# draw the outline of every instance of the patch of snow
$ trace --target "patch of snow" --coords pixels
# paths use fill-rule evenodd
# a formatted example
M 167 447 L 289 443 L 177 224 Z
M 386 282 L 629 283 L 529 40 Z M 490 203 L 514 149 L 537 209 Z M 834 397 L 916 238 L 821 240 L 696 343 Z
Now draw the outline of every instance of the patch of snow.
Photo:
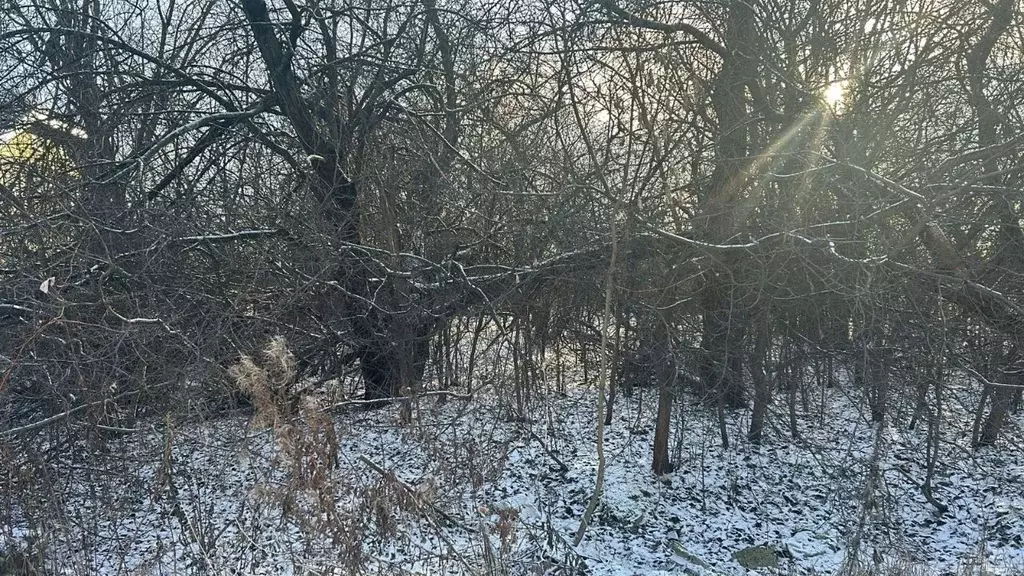
M 720 448 L 717 421 L 697 405 L 675 413 L 676 472 L 657 479 L 650 473 L 654 407 L 651 393 L 618 399 L 615 421 L 606 430 L 606 488 L 593 522 L 579 547 L 570 545 L 593 488 L 597 463 L 594 447 L 594 392 L 580 388 L 564 398 L 547 398 L 530 422 L 509 421 L 499 398 L 482 396 L 470 403 L 423 401 L 415 425 L 400 425 L 395 408 L 338 416 L 338 508 L 354 507 L 383 481 L 362 459 L 367 458 L 413 488 L 433 486 L 430 505 L 454 520 L 451 526 L 434 513 L 432 521 L 391 501 L 383 503 L 396 520 L 393 534 L 370 529 L 362 546 L 369 565 L 386 574 L 460 574 L 490 558 L 522 574 L 568 562 L 585 563 L 590 574 L 614 576 L 661 574 L 749 575 L 732 557 L 746 546 L 769 546 L 780 552 L 783 573 L 798 575 L 832 574 L 846 561 L 861 516 L 865 518 L 859 558 L 915 564 L 935 574 L 981 560 L 994 575 L 1024 566 L 1024 461 L 1019 414 L 1007 430 L 1008 440 L 995 448 L 973 453 L 969 449 L 969 412 L 947 414 L 933 486 L 935 497 L 950 509 L 940 516 L 921 494 L 927 431 L 887 427 L 879 440 L 862 414 L 860 398 L 836 390 L 801 420 L 797 441 L 775 429 L 759 447 L 744 442 L 749 413 L 737 412 L 727 416 L 732 448 Z M 235 417 L 167 429 L 155 422 L 147 434 L 112 442 L 108 450 L 63 463 L 53 498 L 1 527 L 0 533 L 19 542 L 47 535 L 57 573 L 129 574 L 144 570 L 193 573 L 286 574 L 321 569 L 340 564 L 332 542 L 315 542 L 267 496 L 287 482 L 271 432 L 250 429 L 246 418 Z M 865 477 L 876 440 L 881 442 L 880 476 L 869 511 L 863 509 Z M 784 414 L 772 414 L 772 422 L 787 422 Z

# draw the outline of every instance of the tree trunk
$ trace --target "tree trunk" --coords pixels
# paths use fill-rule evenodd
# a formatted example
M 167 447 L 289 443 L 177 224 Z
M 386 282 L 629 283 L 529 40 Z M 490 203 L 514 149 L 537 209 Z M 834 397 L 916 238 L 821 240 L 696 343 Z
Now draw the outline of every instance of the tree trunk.
M 656 371 L 659 389 L 657 416 L 654 443 L 654 453 L 652 467 L 654 474 L 659 475 L 670 473 L 674 469 L 669 456 L 669 442 L 671 413 L 673 401 L 676 371 L 667 324 L 664 319 L 656 318 L 655 322 L 652 346 L 652 355 L 657 367 Z
M 707 241 L 718 244 L 727 242 L 741 230 L 749 213 L 744 206 L 748 200 L 745 196 L 747 185 L 746 170 L 749 151 L 747 85 L 754 83 L 757 75 L 756 42 L 757 31 L 753 8 L 748 2 L 740 0 L 729 1 L 725 35 L 726 50 L 721 70 L 715 79 L 711 99 L 712 106 L 718 121 L 715 164 L 708 195 L 702 204 L 700 223 Z M 705 272 L 705 285 L 702 291 L 704 359 L 700 370 L 704 386 L 715 393 L 727 408 L 745 407 L 746 401 L 742 379 L 742 355 L 744 332 L 743 311 L 734 277 L 742 269 L 733 261 L 735 256 L 730 255 L 720 264 L 731 272 L 712 270 Z
M 319 127 L 300 89 L 301 83 L 293 71 L 289 54 L 276 35 L 265 0 L 242 0 L 242 7 L 265 65 L 279 104 L 292 126 L 300 145 L 309 156 L 314 175 L 309 184 L 313 196 L 319 202 L 324 218 L 335 228 L 335 236 L 342 247 L 339 277 L 335 279 L 343 289 L 343 300 L 346 316 L 351 325 L 365 386 L 364 400 L 378 400 L 397 396 L 402 387 L 418 385 L 428 356 L 429 338 L 436 320 L 416 318 L 412 313 L 400 317 L 390 313 L 375 304 L 374 293 L 377 286 L 371 280 L 375 264 L 370 258 L 351 248 L 361 245 L 359 196 L 356 184 L 349 176 L 349 143 Z M 403 289 L 391 285 L 390 292 L 397 301 L 404 298 Z
M 364 400 L 377 400 L 398 397 L 404 388 L 417 389 L 424 373 L 429 354 L 431 326 L 421 323 L 405 332 L 404 338 L 396 335 L 403 332 L 389 330 L 386 335 L 380 335 L 364 344 L 360 358 L 360 368 L 364 383 Z M 381 402 L 366 405 L 371 408 L 381 406 Z
M 941 358 L 936 358 L 923 377 L 925 381 L 924 386 L 926 395 L 930 384 L 934 386 L 934 409 L 928 411 L 928 439 L 926 447 L 926 476 L 922 486 L 922 491 L 927 501 L 935 507 L 939 514 L 945 514 L 948 510 L 948 506 L 938 501 L 933 494 L 932 482 L 935 474 L 935 469 L 939 459 L 941 437 L 939 428 L 942 416 L 943 402 L 942 390 L 943 382 L 943 371 Z
M 884 351 L 870 344 L 865 347 L 864 358 L 866 365 L 865 373 L 868 380 L 867 385 L 869 404 L 872 422 L 882 422 L 887 412 L 888 394 L 888 371 Z
M 927 401 L 928 393 L 932 376 L 929 372 L 930 368 L 926 367 L 923 370 L 919 369 L 915 371 L 913 387 L 915 391 L 915 396 L 914 409 L 908 427 L 909 430 L 914 430 L 918 422 L 926 412 L 928 408 Z
M 768 405 L 770 401 L 770 392 L 768 380 L 765 368 L 765 361 L 770 342 L 770 334 L 768 317 L 766 312 L 756 332 L 754 348 L 751 358 L 752 379 L 754 387 L 754 401 L 750 427 L 748 433 L 748 440 L 753 444 L 760 444 L 763 436 L 763 432 Z
M 797 393 L 799 384 L 798 379 L 799 373 L 797 369 L 798 358 L 797 358 L 794 344 L 791 337 L 787 335 L 783 344 L 785 351 L 783 358 L 784 367 L 781 372 L 785 380 L 785 385 L 787 393 L 788 422 L 790 431 L 790 435 L 793 440 L 799 439 L 799 432 L 797 414 Z
M 991 403 L 990 411 L 985 419 L 976 443 L 976 447 L 981 447 L 994 445 L 1002 428 L 1005 423 L 1013 401 L 1014 389 L 1006 386 L 993 386 L 989 396 Z
M 484 317 L 481 313 L 477 318 L 477 321 L 471 338 L 469 356 L 467 363 L 467 372 L 466 376 L 467 388 L 467 393 L 473 392 L 473 381 L 472 376 L 475 370 L 478 343 L 484 327 Z
M 731 308 L 735 304 L 729 296 L 724 297 L 720 294 L 711 296 L 705 303 L 707 307 L 703 319 L 703 336 L 702 345 L 704 356 L 701 368 L 702 381 L 707 390 L 721 400 L 723 405 L 727 408 L 733 409 L 746 407 L 746 395 L 742 375 L 743 323 Z M 718 293 L 717 287 L 711 286 L 709 290 Z M 711 281 L 712 286 L 718 282 Z
M 999 138 L 1000 114 L 986 93 L 986 86 L 989 76 L 988 61 L 1001 36 L 1009 30 L 1013 19 L 1014 0 L 1000 0 L 986 5 L 989 20 L 982 34 L 973 45 L 967 57 L 967 67 L 972 104 L 977 115 L 978 131 L 977 135 L 978 145 L 984 147 L 995 145 Z M 1002 202 L 1001 219 L 998 248 L 992 259 L 992 266 L 1019 271 L 1021 265 L 1020 249 L 1024 244 L 1024 239 L 1014 207 L 1016 198 L 1004 198 Z M 991 409 L 976 437 L 976 446 L 988 446 L 995 443 L 1012 404 L 1014 389 L 1003 386 L 993 386 L 987 395 L 991 400 Z M 989 175 L 983 182 L 992 186 L 1002 185 L 997 159 L 993 157 L 984 160 L 984 172 Z M 1018 336 L 1014 348 L 1019 348 L 1022 339 Z M 988 303 L 982 303 L 983 310 L 988 311 Z M 1016 326 L 1016 332 L 1020 332 L 1022 327 Z M 1005 369 L 1002 375 L 1007 376 Z
M 621 354 L 621 326 L 617 315 L 614 326 L 614 338 L 612 354 L 608 376 L 609 381 L 608 386 L 609 390 L 607 402 L 605 421 L 605 425 L 611 425 L 613 421 L 613 413 L 618 387 L 618 377 L 619 373 L 618 366 L 620 362 Z

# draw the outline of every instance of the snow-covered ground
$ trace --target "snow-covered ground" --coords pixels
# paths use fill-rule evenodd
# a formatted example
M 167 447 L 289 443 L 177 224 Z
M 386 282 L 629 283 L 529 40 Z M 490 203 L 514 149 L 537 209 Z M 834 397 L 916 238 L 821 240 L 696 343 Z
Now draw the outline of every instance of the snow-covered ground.
M 294 489 L 271 431 L 251 428 L 248 417 L 238 416 L 194 424 L 154 421 L 146 432 L 112 441 L 61 466 L 50 493 L 10 507 L 14 514 L 0 526 L 0 547 L 30 540 L 50 552 L 46 567 L 60 574 L 293 574 L 350 573 L 337 567 L 358 559 L 367 574 L 748 574 L 732 557 L 739 549 L 765 545 L 779 552 L 783 574 L 835 574 L 857 540 L 860 563 L 917 567 L 915 574 L 1024 574 L 1024 447 L 1021 414 L 1015 415 L 1001 444 L 975 453 L 970 450 L 970 398 L 959 404 L 951 390 L 933 485 L 935 498 L 949 508 L 942 516 L 925 499 L 919 484 L 925 479 L 925 431 L 887 426 L 880 434 L 862 416 L 857 400 L 836 389 L 829 394 L 823 414 L 813 400 L 810 415 L 801 416 L 800 441 L 790 441 L 783 407 L 777 406 L 764 445 L 755 448 L 743 440 L 749 413 L 729 414 L 730 449 L 723 451 L 713 413 L 692 404 L 674 414 L 675 473 L 658 479 L 650 473 L 654 407 L 651 390 L 630 398 L 619 397 L 614 423 L 606 429 L 607 477 L 603 500 L 580 546 L 570 544 L 593 488 L 596 468 L 594 392 L 582 389 L 537 403 L 527 419 L 509 420 L 494 397 L 483 394 L 470 401 L 424 399 L 412 424 L 400 423 L 397 407 L 335 416 L 339 457 L 329 490 L 331 505 Z M 878 454 L 878 482 L 866 493 L 870 455 Z

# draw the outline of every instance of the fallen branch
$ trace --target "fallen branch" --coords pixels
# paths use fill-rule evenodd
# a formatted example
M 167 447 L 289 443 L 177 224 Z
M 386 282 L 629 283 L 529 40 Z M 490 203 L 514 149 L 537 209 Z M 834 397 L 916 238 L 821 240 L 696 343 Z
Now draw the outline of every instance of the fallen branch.
M 470 565 L 463 555 L 459 553 L 454 543 L 437 524 L 433 517 L 421 508 L 428 508 L 452 526 L 457 527 L 469 532 L 469 529 L 435 505 L 424 500 L 416 489 L 399 479 L 396 475 L 377 464 L 364 455 L 360 455 L 358 459 L 380 475 L 392 478 L 397 485 L 407 492 L 420 509 L 420 513 L 427 522 L 432 525 L 439 537 L 447 544 L 451 551 L 459 560 L 470 574 L 477 574 L 476 570 Z
M 0 431 L 0 436 L 12 436 L 46 427 L 61 421 L 75 414 L 92 407 L 101 405 L 108 402 L 112 402 L 130 395 L 141 392 L 133 390 L 108 398 L 80 405 L 65 411 L 32 423 L 2 431 Z
M 323 408 L 323 411 L 330 412 L 336 409 L 351 406 L 379 405 L 388 403 L 405 401 L 411 398 L 408 396 L 398 396 L 396 397 L 383 398 L 368 400 L 350 400 L 339 402 Z M 435 391 L 426 391 L 415 394 L 412 398 L 419 398 L 443 396 L 467 401 L 473 399 L 473 393 L 465 394 L 442 390 Z
M 417 504 L 426 506 L 433 510 L 435 513 L 451 526 L 461 528 L 467 531 L 471 531 L 468 528 L 435 505 L 430 503 L 424 502 L 416 488 L 403 481 L 391 472 L 374 462 L 368 457 L 364 455 L 360 455 L 358 459 L 380 475 L 385 476 L 394 475 L 396 484 L 413 497 Z
M 544 452 L 557 464 L 560 473 L 568 473 L 569 467 L 565 464 L 549 449 L 540 436 L 535 433 L 532 429 L 524 426 L 523 428 L 528 432 L 532 439 L 537 441 Z
M 939 501 L 935 498 L 931 489 L 927 484 L 919 482 L 906 470 L 900 466 L 896 466 L 889 468 L 897 471 L 902 475 L 912 484 L 920 490 L 927 502 L 935 508 L 939 515 L 945 515 L 948 511 L 948 506 Z

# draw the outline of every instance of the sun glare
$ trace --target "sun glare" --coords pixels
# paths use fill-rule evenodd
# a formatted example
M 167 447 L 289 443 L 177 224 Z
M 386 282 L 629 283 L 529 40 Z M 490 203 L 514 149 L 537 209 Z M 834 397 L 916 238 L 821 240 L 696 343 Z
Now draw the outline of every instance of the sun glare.
M 826 87 L 822 94 L 824 100 L 826 104 L 833 108 L 840 107 L 844 99 L 847 81 L 842 81 L 834 82 Z

